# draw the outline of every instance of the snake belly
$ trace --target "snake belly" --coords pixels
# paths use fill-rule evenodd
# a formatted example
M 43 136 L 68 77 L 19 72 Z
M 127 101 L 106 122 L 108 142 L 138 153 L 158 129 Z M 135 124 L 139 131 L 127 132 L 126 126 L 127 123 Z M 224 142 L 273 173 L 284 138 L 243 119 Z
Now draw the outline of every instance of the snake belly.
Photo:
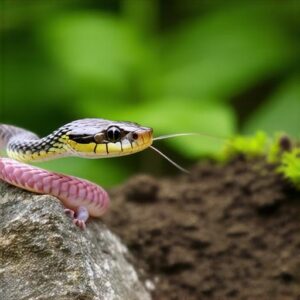
M 76 211 L 78 207 L 82 206 L 86 207 L 90 216 L 98 217 L 102 215 L 107 209 L 109 205 L 109 197 L 106 191 L 97 185 L 85 180 L 71 176 L 52 172 L 36 167 L 21 163 L 9 158 L 0 158 L 0 179 L 1 179 L 13 185 L 29 191 L 41 194 L 47 194 L 52 195 L 61 200 L 64 206 L 72 210 Z
M 109 197 L 107 192 L 101 187 L 89 181 L 79 178 L 63 174 L 53 172 L 29 165 L 23 162 L 40 161 L 59 158 L 65 156 L 77 156 L 89 158 L 94 158 L 109 157 L 127 155 L 143 150 L 151 145 L 152 141 L 152 129 L 128 122 L 117 122 L 101 119 L 83 119 L 68 123 L 44 138 L 40 138 L 33 133 L 24 129 L 10 125 L 0 124 L 0 148 L 5 149 L 9 157 L 0 157 L 0 179 L 10 184 L 29 191 L 41 194 L 49 194 L 54 196 L 61 200 L 65 207 L 74 212 L 76 218 L 76 212 L 83 208 L 87 212 L 82 221 L 85 222 L 89 215 L 96 217 L 103 215 L 109 206 Z

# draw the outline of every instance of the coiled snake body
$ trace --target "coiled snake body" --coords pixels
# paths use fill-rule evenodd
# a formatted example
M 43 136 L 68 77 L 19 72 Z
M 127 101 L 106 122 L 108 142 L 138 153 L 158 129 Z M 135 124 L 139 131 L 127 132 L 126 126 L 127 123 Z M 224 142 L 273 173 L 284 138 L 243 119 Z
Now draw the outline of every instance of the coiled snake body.
M 5 149 L 9 158 L 0 157 L 0 179 L 23 189 L 42 194 L 50 194 L 60 199 L 66 208 L 66 212 L 72 216 L 74 223 L 80 227 L 85 229 L 85 223 L 89 216 L 99 217 L 106 211 L 109 205 L 109 198 L 107 192 L 99 186 L 86 180 L 71 176 L 52 172 L 29 165 L 23 162 L 43 161 L 66 156 L 76 156 L 90 158 L 97 158 L 129 155 L 143 150 L 151 146 L 153 139 L 151 128 L 143 127 L 135 123 L 127 122 L 117 122 L 101 119 L 83 119 L 68 123 L 44 138 L 40 138 L 30 131 L 10 125 L 0 124 L 0 149 Z

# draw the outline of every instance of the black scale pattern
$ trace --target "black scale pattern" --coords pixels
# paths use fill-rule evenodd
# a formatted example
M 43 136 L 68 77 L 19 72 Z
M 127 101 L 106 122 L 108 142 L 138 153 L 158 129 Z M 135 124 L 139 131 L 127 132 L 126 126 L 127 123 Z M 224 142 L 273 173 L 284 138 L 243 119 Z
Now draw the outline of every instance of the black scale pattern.
M 28 151 L 32 153 L 43 151 L 49 152 L 53 148 L 62 148 L 63 144 L 59 140 L 71 129 L 66 125 L 60 128 L 47 136 L 43 138 L 39 138 L 38 136 L 31 132 L 17 127 L 8 125 L 0 124 L 0 144 L 3 148 L 7 147 L 9 151 L 20 153 L 25 153 Z

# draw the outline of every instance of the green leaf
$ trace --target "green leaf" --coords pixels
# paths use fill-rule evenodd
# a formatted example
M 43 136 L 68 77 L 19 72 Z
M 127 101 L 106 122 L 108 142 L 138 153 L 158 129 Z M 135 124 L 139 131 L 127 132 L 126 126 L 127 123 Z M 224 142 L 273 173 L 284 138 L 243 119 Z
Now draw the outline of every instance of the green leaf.
M 263 104 L 257 111 L 256 110 L 245 125 L 244 132 L 248 133 L 256 131 L 258 129 L 263 130 L 269 133 L 273 133 L 277 131 L 284 131 L 292 135 L 299 137 L 300 135 L 300 75 L 288 81 L 281 86 L 273 96 L 265 102 Z
M 50 53 L 59 66 L 73 78 L 78 86 L 78 90 L 83 93 L 90 92 L 94 94 L 102 92 L 114 95 L 121 96 L 126 92 L 133 78 L 137 77 L 142 71 L 145 52 L 141 42 L 140 41 L 137 32 L 124 21 L 115 17 L 98 13 L 87 13 L 82 12 L 76 13 L 63 14 L 48 21 L 39 33 L 40 39 L 44 42 L 46 50 Z
M 190 23 L 186 22 L 180 30 L 174 31 L 172 35 L 165 36 L 162 51 L 163 61 L 162 59 L 163 71 L 156 83 L 165 95 L 197 98 L 202 97 L 217 97 L 223 100 L 239 93 L 257 83 L 264 78 L 271 76 L 275 73 L 285 69 L 287 63 L 291 61 L 294 57 L 293 43 L 282 28 L 280 23 L 270 18 L 269 7 L 264 5 L 251 6 L 247 5 L 235 6 L 233 7 L 227 6 L 222 9 L 213 11 Z M 279 5 L 277 11 L 281 11 Z

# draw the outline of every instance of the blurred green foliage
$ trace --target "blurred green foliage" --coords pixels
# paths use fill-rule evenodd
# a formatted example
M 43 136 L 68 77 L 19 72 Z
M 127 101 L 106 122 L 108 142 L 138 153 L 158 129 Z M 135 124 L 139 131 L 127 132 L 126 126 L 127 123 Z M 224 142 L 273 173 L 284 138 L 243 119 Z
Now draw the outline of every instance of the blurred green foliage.
M 213 135 L 227 137 L 239 131 L 249 133 L 261 129 L 269 133 L 280 130 L 299 136 L 300 128 L 300 64 L 299 60 L 300 2 L 292 0 L 282 1 L 234 1 L 176 0 L 172 1 L 154 0 L 113 0 L 10 1 L 1 1 L 0 17 L 1 21 L 1 68 L 0 121 L 25 127 L 41 135 L 47 134 L 59 126 L 77 118 L 96 117 L 119 120 L 131 120 L 154 128 L 155 135 L 179 132 L 203 132 Z M 137 171 L 148 171 L 158 173 L 169 170 L 157 155 L 145 152 L 136 156 L 95 161 L 75 159 L 58 160 L 44 164 L 46 167 L 83 177 L 109 185 L 114 184 Z M 218 151 L 222 143 L 208 138 L 185 137 L 167 141 L 158 145 L 179 162 L 188 164 L 202 156 L 212 155 Z
M 253 159 L 265 159 L 267 162 L 276 166 L 276 172 L 280 174 L 298 189 L 300 189 L 300 151 L 299 142 L 292 139 L 284 133 L 277 132 L 273 137 L 267 135 L 264 131 L 259 131 L 255 134 L 250 136 L 242 135 L 244 136 L 236 136 L 227 141 L 227 142 L 220 153 L 216 158 L 222 163 L 226 163 L 238 156 Z
M 288 152 L 283 155 L 281 164 L 279 170 L 285 177 L 286 178 L 291 181 L 294 186 L 299 189 L 300 189 L 300 150 L 299 148 L 295 148 L 292 152 Z
M 269 148 L 273 148 L 272 144 L 266 133 L 261 131 L 257 131 L 255 135 L 249 136 L 235 136 L 227 141 L 223 149 L 219 158 L 222 161 L 227 161 L 232 159 L 237 156 L 242 155 L 248 158 L 253 158 L 265 156 L 269 152 Z M 277 141 L 275 144 L 278 145 Z

